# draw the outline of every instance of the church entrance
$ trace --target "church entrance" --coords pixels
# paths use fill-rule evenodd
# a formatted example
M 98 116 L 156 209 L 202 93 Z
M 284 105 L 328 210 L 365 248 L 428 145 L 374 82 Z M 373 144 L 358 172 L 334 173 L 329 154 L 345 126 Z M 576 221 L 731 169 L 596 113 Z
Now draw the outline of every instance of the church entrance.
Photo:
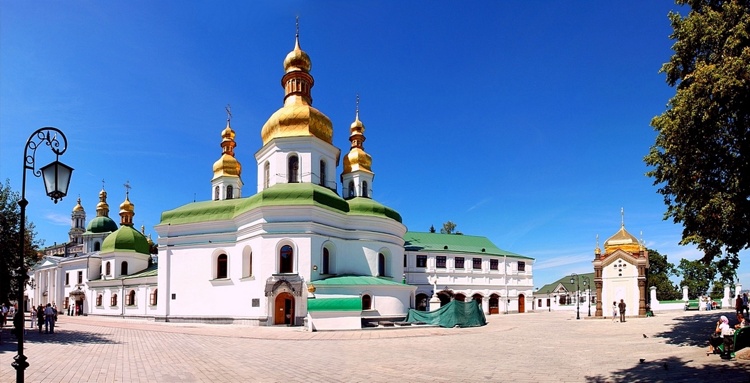
M 493 294 L 490 296 L 489 303 L 489 313 L 490 315 L 495 314 L 499 314 L 499 297 L 497 294 Z
M 279 325 L 281 324 L 292 325 L 294 320 L 294 299 L 293 295 L 287 292 L 282 292 L 276 296 L 275 300 L 274 309 L 274 324 Z
M 518 304 L 518 312 L 520 313 L 524 313 L 525 311 L 525 298 L 524 294 L 519 294 L 518 299 L 519 303 Z

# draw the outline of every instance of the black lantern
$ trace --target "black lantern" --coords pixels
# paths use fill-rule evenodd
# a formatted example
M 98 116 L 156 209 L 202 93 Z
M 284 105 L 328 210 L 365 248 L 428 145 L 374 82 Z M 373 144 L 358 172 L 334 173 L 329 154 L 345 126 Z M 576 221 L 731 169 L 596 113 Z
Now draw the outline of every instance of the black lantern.
M 67 195 L 69 185 L 73 169 L 60 161 L 56 160 L 40 169 L 44 183 L 47 195 L 56 203 Z

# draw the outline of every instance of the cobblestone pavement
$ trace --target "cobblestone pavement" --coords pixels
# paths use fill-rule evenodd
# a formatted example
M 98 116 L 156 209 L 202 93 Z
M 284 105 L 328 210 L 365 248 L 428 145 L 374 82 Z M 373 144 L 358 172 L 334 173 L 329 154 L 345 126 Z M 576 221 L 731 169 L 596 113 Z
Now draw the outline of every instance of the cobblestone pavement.
M 25 347 L 30 366 L 26 371 L 27 382 L 318 382 L 480 382 L 750 382 L 750 362 L 737 360 L 725 361 L 716 355 L 706 356 L 707 339 L 719 315 L 732 312 L 662 312 L 651 318 L 630 318 L 624 323 L 601 320 L 576 319 L 570 312 L 545 312 L 488 316 L 488 326 L 466 329 L 414 328 L 309 333 L 299 328 L 160 323 L 131 319 L 61 316 L 54 335 L 28 330 Z M 16 370 L 10 366 L 18 348 L 5 328 L 0 346 L 0 382 L 14 382 Z

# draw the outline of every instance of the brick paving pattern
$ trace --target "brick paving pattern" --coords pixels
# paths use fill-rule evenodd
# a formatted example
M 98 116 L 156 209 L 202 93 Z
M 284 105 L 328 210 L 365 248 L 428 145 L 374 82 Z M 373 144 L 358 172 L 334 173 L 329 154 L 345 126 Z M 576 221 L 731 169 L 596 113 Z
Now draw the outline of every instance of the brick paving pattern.
M 710 312 L 662 312 L 651 318 L 629 318 L 625 324 L 608 320 L 576 319 L 570 312 L 543 312 L 488 316 L 489 325 L 479 328 L 457 329 L 428 328 L 392 329 L 309 333 L 298 328 L 159 323 L 131 319 L 61 316 L 54 334 L 41 334 L 29 328 L 24 349 L 31 367 L 26 370 L 26 382 L 403 382 L 616 382 L 750 382 L 750 362 L 720 359 L 717 355 L 706 356 L 707 339 L 719 315 L 732 315 L 731 311 Z M 0 382 L 15 382 L 15 371 L 11 365 L 17 346 L 5 328 L 0 346 Z

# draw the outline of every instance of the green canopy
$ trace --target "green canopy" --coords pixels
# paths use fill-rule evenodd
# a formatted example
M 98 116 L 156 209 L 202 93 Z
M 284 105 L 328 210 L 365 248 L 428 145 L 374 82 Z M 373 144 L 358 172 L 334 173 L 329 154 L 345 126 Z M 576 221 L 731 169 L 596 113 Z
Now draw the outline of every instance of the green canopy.
M 474 301 L 464 302 L 453 300 L 435 311 L 427 312 L 410 309 L 405 322 L 422 322 L 448 328 L 457 327 L 476 327 L 486 325 L 486 319 L 480 305 Z

